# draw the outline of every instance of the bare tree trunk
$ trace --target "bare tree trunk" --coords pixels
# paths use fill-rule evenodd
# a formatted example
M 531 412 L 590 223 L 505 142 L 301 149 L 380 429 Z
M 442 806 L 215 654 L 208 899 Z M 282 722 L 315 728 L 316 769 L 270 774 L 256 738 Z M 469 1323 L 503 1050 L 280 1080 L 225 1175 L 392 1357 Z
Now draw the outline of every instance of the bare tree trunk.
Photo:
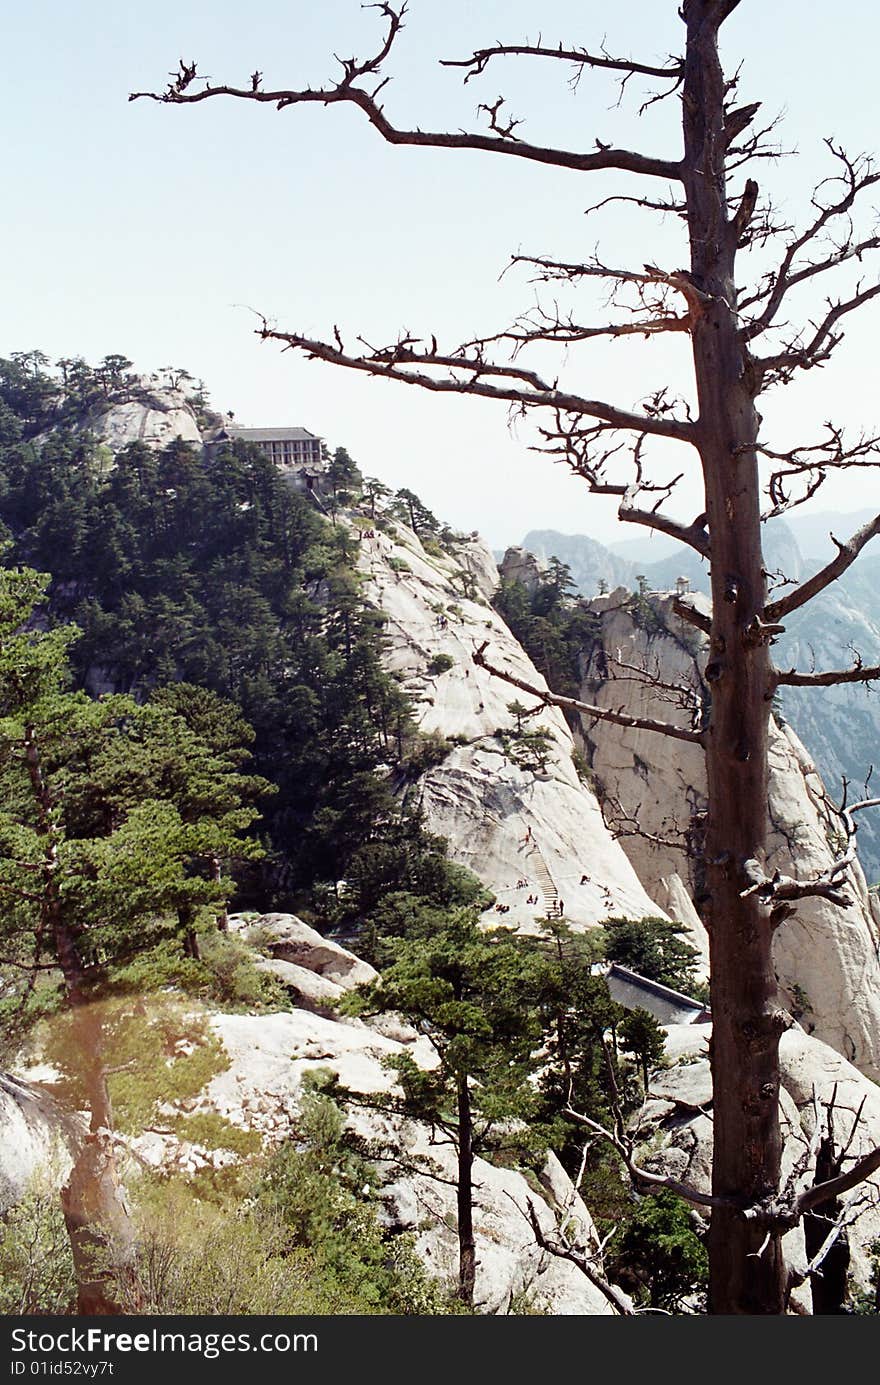
M 134 1230 L 120 1185 L 109 1132 L 103 1129 L 89 1133 L 61 1195 L 63 1213 L 70 1242 L 77 1285 L 77 1308 L 81 1315 L 111 1315 L 137 1311 L 144 1305 L 138 1277 Z
M 219 932 L 228 932 L 229 924 L 229 920 L 228 911 L 225 903 L 221 906 L 221 910 L 216 917 L 216 923 Z M 215 856 L 211 858 L 211 877 L 218 885 L 222 878 L 222 863 L 219 857 Z
M 90 1113 L 90 1128 L 61 1196 L 78 1288 L 78 1309 L 84 1316 L 136 1310 L 143 1303 L 134 1257 L 134 1231 L 118 1178 L 110 1137 L 114 1120 L 104 1057 L 103 1022 L 88 993 L 88 980 L 73 931 L 65 920 L 58 878 L 58 846 L 51 799 L 44 777 L 40 749 L 32 726 L 25 733 L 25 759 L 36 810 L 37 829 L 44 841 L 44 860 L 42 868 L 41 929 L 52 936 L 73 1020 L 73 1044 L 82 1076 Z
M 59 956 L 66 961 L 65 978 L 73 1014 L 73 1041 L 85 1087 L 90 1113 L 90 1129 L 60 1196 L 71 1248 L 78 1291 L 78 1310 L 82 1315 L 110 1314 L 137 1311 L 144 1301 L 137 1274 L 135 1234 L 116 1167 L 112 1141 L 113 1113 L 104 1058 L 103 1025 L 99 1012 L 83 996 L 81 966 L 71 971 L 70 957 L 77 954 L 62 925 L 55 933 L 59 941 Z
M 459 1284 L 458 1297 L 469 1307 L 473 1307 L 474 1297 L 476 1262 L 473 1222 L 473 1200 L 472 1177 L 473 1153 L 473 1125 L 470 1099 L 466 1077 L 460 1077 L 457 1086 L 458 1114 L 458 1167 L 457 1200 L 459 1253 Z
M 849 1240 L 845 1230 L 841 1229 L 837 1238 L 822 1260 L 820 1266 L 810 1277 L 813 1315 L 842 1315 L 848 1291 L 848 1275 L 851 1258 Z M 806 1257 L 809 1263 L 819 1252 L 830 1230 L 841 1210 L 839 1199 L 831 1199 L 822 1205 L 820 1209 L 806 1212 L 803 1223 Z M 842 1162 L 836 1151 L 833 1137 L 829 1136 L 821 1141 L 817 1152 L 814 1183 L 818 1185 L 839 1176 L 842 1171 Z
M 717 4 L 712 0 L 689 0 L 685 10 L 688 34 L 683 96 L 686 180 L 693 278 L 700 297 L 693 310 L 692 340 L 700 415 L 699 428 L 711 552 L 713 613 L 707 678 L 713 696 L 706 746 L 709 809 L 706 835 L 707 923 L 710 940 L 714 1141 L 712 1194 L 750 1205 L 778 1192 L 781 1166 L 778 1043 L 784 1026 L 771 954 L 772 929 L 768 910 L 755 893 L 746 895 L 745 862 L 764 860 L 768 786 L 768 727 L 772 681 L 769 650 L 759 631 L 766 596 L 761 543 L 759 478 L 755 445 L 758 427 L 746 348 L 738 333 L 734 271 L 737 232 L 728 215 L 724 169 L 726 88 L 717 52 Z M 761 1223 L 746 1221 L 735 1207 L 715 1207 L 711 1217 L 709 1309 L 715 1314 L 780 1314 L 785 1312 L 785 1273 L 778 1232 L 766 1239 Z
M 201 955 L 197 933 L 193 925 L 193 912 L 190 906 L 178 906 L 177 913 L 183 941 L 183 949 L 186 956 L 196 961 L 201 960 Z

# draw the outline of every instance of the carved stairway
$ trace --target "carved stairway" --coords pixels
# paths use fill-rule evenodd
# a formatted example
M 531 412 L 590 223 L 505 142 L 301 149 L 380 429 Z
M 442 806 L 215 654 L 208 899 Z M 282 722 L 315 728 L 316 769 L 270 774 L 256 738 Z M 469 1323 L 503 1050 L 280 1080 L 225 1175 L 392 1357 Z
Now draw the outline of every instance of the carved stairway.
M 531 859 L 530 863 L 533 867 L 535 876 L 538 881 L 543 896 L 545 913 L 547 917 L 558 916 L 559 894 L 542 853 L 536 842 L 532 842 Z

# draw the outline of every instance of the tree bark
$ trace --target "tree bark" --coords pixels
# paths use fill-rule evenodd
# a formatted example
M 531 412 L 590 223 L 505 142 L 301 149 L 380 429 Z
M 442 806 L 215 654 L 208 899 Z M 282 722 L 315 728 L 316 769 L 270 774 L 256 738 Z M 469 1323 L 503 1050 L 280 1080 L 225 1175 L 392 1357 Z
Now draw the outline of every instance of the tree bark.
M 80 1315 L 113 1315 L 139 1311 L 144 1305 L 137 1272 L 135 1235 L 129 1212 L 120 1185 L 109 1131 L 102 1129 L 90 1132 L 61 1192 L 62 1209 L 70 1242 L 77 1285 L 77 1307 Z
M 56 946 L 73 1015 L 73 1041 L 90 1111 L 90 1129 L 60 1196 L 70 1243 L 77 1286 L 78 1310 L 81 1315 L 112 1315 L 139 1311 L 144 1302 L 137 1271 L 135 1233 L 116 1166 L 112 1143 L 113 1113 L 105 1063 L 103 1025 L 98 1009 L 85 995 L 83 970 L 73 938 L 62 921 L 55 928 Z
M 714 0 L 687 0 L 687 48 L 683 94 L 686 190 L 693 280 L 703 296 L 694 317 L 692 339 L 699 410 L 699 441 L 711 543 L 712 619 L 707 677 L 713 697 L 706 746 L 709 809 L 706 835 L 707 925 L 710 941 L 714 1142 L 712 1192 L 747 1206 L 771 1197 L 778 1191 L 781 1167 L 778 1043 L 785 1024 L 779 1005 L 771 951 L 772 928 L 768 909 L 754 893 L 743 897 L 745 861 L 764 860 L 768 794 L 768 729 L 772 680 L 768 645 L 750 633 L 752 622 L 763 615 L 766 597 L 761 538 L 759 476 L 755 446 L 758 424 L 748 352 L 738 332 L 734 270 L 736 239 L 726 201 L 724 112 L 726 89 L 717 50 L 718 8 Z M 716 1314 L 784 1314 L 785 1274 L 779 1233 L 767 1234 L 760 1222 L 747 1222 L 736 1207 L 713 1208 L 709 1237 L 709 1312 Z
M 851 1255 L 847 1232 L 843 1228 L 819 1267 L 810 1277 L 813 1315 L 843 1315 L 848 1289 L 848 1275 Z M 837 1198 L 821 1204 L 820 1209 L 805 1212 L 803 1223 L 806 1257 L 809 1262 L 818 1254 L 834 1222 L 841 1210 L 841 1203 Z M 836 1152 L 833 1139 L 828 1135 L 820 1144 L 817 1152 L 814 1182 L 817 1186 L 841 1174 L 841 1161 Z
M 59 830 L 54 819 L 52 797 L 43 773 L 42 758 L 33 726 L 27 726 L 24 741 L 25 759 L 36 811 L 37 830 L 44 842 L 40 931 L 52 937 L 73 1021 L 72 1043 L 85 1090 L 90 1116 L 90 1129 L 60 1196 L 71 1248 L 78 1293 L 78 1311 L 85 1316 L 136 1311 L 144 1304 L 136 1267 L 134 1230 L 118 1177 L 111 1141 L 113 1114 L 104 1058 L 103 1023 L 89 991 L 88 979 L 73 931 L 65 918 L 58 877 Z
M 201 960 L 201 955 L 197 932 L 193 925 L 193 910 L 188 906 L 182 905 L 177 908 L 178 920 L 182 938 L 184 954 L 188 957 L 197 961 Z
M 475 1282 L 476 1260 L 473 1224 L 473 1200 L 472 1177 L 473 1153 L 473 1123 L 467 1079 L 464 1075 L 457 1082 L 458 1126 L 458 1166 L 457 1199 L 459 1255 L 459 1297 L 468 1307 L 473 1308 Z

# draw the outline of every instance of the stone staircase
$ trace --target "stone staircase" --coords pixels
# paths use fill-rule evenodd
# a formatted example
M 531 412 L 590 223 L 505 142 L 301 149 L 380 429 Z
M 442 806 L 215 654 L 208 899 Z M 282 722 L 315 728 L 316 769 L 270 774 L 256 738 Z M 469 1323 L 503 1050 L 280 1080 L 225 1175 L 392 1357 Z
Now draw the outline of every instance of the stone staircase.
M 537 879 L 543 896 L 545 915 L 549 917 L 558 916 L 559 906 L 559 893 L 542 853 L 537 844 L 533 842 L 530 854 L 530 861 Z

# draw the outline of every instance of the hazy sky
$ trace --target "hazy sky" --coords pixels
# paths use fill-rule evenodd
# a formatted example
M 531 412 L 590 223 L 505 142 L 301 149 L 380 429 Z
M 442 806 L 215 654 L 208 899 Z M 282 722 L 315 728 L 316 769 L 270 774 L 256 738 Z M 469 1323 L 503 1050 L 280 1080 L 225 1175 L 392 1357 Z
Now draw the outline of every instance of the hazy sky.
M 256 340 L 254 309 L 282 327 L 327 336 L 334 325 L 379 343 L 403 328 L 437 335 L 443 347 L 503 327 L 534 295 L 522 274 L 497 279 L 512 251 L 581 259 L 600 243 L 609 260 L 636 266 L 658 260 L 671 269 L 687 262 L 679 227 L 621 207 L 585 219 L 584 208 L 613 191 L 637 191 L 641 183 L 624 175 L 582 175 L 473 152 L 419 151 L 387 147 L 353 107 L 275 109 L 215 100 L 189 109 L 126 101 L 130 89 L 160 89 L 182 56 L 218 82 L 244 85 L 254 68 L 263 71 L 265 87 L 321 85 L 336 69 L 331 57 L 372 52 L 383 21 L 355 0 L 150 0 L 38 0 L 4 9 L 1 101 L 6 135 L 2 354 L 38 346 L 53 358 L 122 351 L 144 372 L 175 363 L 204 379 L 215 406 L 247 425 L 299 424 L 348 449 L 367 473 L 416 490 L 441 517 L 502 547 L 538 526 L 615 538 L 609 502 L 598 502 L 562 468 L 528 451 L 532 424 L 510 430 L 504 405 L 431 396 L 299 358 Z M 635 116 L 644 88 L 615 109 L 616 88 L 589 73 L 573 93 L 567 65 L 539 59 L 507 59 L 464 88 L 459 73 L 435 62 L 500 40 L 557 42 L 594 47 L 604 37 L 609 49 L 654 62 L 679 49 L 682 32 L 675 0 L 634 0 L 618 6 L 575 0 L 413 0 L 383 101 L 392 121 L 424 128 L 485 128 L 475 106 L 504 93 L 526 139 L 584 150 L 597 138 L 674 158 L 680 152 L 675 101 Z M 762 100 L 762 115 L 786 111 L 780 139 L 799 155 L 757 171 L 790 218 L 802 217 L 811 185 L 831 170 L 821 140 L 831 134 L 855 151 L 880 147 L 877 59 L 880 9 L 868 0 L 806 6 L 799 0 L 745 0 L 724 31 L 726 66 L 742 63 L 741 100 Z M 828 416 L 880 432 L 876 379 L 880 302 L 854 321 L 836 364 L 779 393 L 764 411 L 769 440 L 780 447 L 803 441 Z M 560 366 L 581 392 L 631 407 L 667 378 L 687 389 L 683 342 L 605 345 L 581 347 Z M 880 502 L 879 473 L 863 472 L 831 484 L 812 508 L 849 510 Z M 689 520 L 699 499 L 691 481 L 674 510 Z M 797 305 L 807 319 L 820 305 L 806 296 Z

